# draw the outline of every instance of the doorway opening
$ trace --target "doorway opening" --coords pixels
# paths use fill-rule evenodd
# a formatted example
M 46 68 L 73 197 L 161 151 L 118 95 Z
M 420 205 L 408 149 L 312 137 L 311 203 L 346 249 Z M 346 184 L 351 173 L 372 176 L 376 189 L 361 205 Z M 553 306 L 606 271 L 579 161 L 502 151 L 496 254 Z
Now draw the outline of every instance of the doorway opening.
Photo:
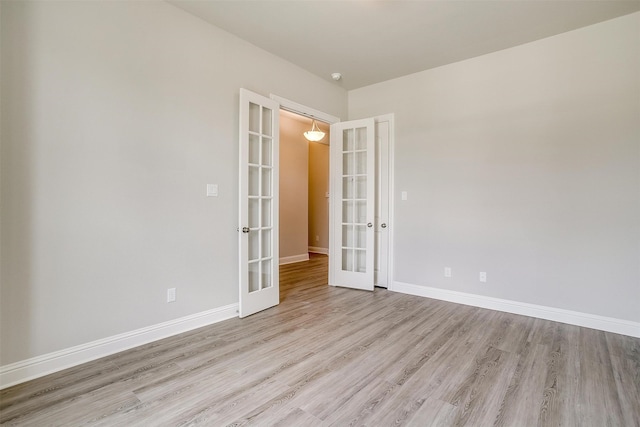
M 308 141 L 303 134 L 312 127 L 312 118 L 281 109 L 280 114 L 279 192 L 280 196 L 279 207 L 279 265 L 302 263 L 294 269 L 299 270 L 307 265 L 310 258 L 327 257 L 329 250 L 329 155 L 330 124 L 316 120 L 316 124 L 325 134 L 323 139 L 316 142 Z M 314 269 L 317 275 L 318 266 L 328 264 L 315 262 Z

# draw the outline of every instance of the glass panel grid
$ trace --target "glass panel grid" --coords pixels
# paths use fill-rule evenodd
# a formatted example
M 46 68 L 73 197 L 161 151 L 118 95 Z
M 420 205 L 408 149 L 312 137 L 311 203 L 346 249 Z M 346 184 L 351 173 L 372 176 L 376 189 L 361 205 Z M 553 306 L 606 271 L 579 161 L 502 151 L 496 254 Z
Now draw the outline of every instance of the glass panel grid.
M 273 179 L 273 113 L 271 109 L 251 103 L 249 114 L 249 207 L 249 224 L 250 230 L 248 238 L 249 264 L 249 292 L 256 292 L 273 286 L 273 258 L 272 249 L 273 245 L 272 232 L 273 223 L 272 219 Z
M 366 192 L 367 182 L 367 171 L 366 128 L 353 128 L 343 130 L 342 161 L 342 260 L 342 270 L 346 271 L 362 273 L 366 271 L 366 237 L 367 229 L 366 224 L 367 196 Z

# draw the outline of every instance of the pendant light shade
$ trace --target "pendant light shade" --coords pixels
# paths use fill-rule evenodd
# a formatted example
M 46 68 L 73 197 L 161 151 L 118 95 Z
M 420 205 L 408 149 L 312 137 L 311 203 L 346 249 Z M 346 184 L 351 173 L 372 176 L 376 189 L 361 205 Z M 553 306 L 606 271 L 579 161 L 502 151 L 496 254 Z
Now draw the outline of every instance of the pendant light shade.
M 315 142 L 319 141 L 323 139 L 325 135 L 325 133 L 320 130 L 317 125 L 314 119 L 312 122 L 312 126 L 311 130 L 304 132 L 304 135 L 306 139 L 310 141 Z

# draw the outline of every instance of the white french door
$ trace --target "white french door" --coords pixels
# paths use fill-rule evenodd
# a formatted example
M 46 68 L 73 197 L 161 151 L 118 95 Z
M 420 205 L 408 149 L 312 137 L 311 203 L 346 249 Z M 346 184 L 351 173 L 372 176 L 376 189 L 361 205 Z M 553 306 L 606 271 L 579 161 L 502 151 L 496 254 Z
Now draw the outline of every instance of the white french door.
M 372 291 L 374 287 L 374 226 L 375 204 L 375 122 L 373 118 L 332 124 L 330 133 L 331 173 L 330 249 L 329 266 L 330 285 L 347 287 Z
M 391 118 L 388 116 L 376 117 L 375 140 L 376 166 L 375 181 L 376 179 L 375 199 L 375 220 L 374 224 L 375 234 L 375 267 L 374 278 L 375 286 L 388 288 L 389 283 L 389 230 L 390 208 L 389 204 L 390 184 L 389 180 L 390 174 L 390 166 L 389 162 L 390 156 Z
M 279 103 L 275 101 L 244 89 L 240 89 L 240 99 L 239 134 L 240 144 L 239 171 L 239 258 L 240 270 L 239 317 L 245 317 L 275 305 L 279 304 L 278 199 L 279 180 L 278 175 L 279 145 Z

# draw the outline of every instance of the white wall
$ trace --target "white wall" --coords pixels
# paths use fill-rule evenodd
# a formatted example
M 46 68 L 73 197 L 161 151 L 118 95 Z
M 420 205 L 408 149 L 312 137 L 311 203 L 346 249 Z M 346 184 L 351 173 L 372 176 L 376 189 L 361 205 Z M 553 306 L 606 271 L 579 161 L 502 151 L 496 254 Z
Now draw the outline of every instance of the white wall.
M 2 365 L 237 302 L 237 138 L 238 88 L 243 87 L 267 95 L 271 92 L 336 116 L 346 116 L 346 91 L 220 30 L 164 2 L 1 2 L 1 112 L 1 228 L 1 361 Z M 205 198 L 206 183 L 219 183 L 219 198 Z M 166 304 L 166 288 L 177 287 L 177 302 Z
M 546 39 L 349 92 L 349 119 L 353 119 L 393 112 L 396 120 L 395 183 L 395 281 L 542 305 L 638 322 L 640 317 L 640 12 Z M 442 276 L 445 265 L 453 269 L 453 278 L 446 279 Z M 488 272 L 488 282 L 482 285 L 478 280 L 479 271 Z M 400 201 L 401 191 L 408 191 L 408 201 Z

